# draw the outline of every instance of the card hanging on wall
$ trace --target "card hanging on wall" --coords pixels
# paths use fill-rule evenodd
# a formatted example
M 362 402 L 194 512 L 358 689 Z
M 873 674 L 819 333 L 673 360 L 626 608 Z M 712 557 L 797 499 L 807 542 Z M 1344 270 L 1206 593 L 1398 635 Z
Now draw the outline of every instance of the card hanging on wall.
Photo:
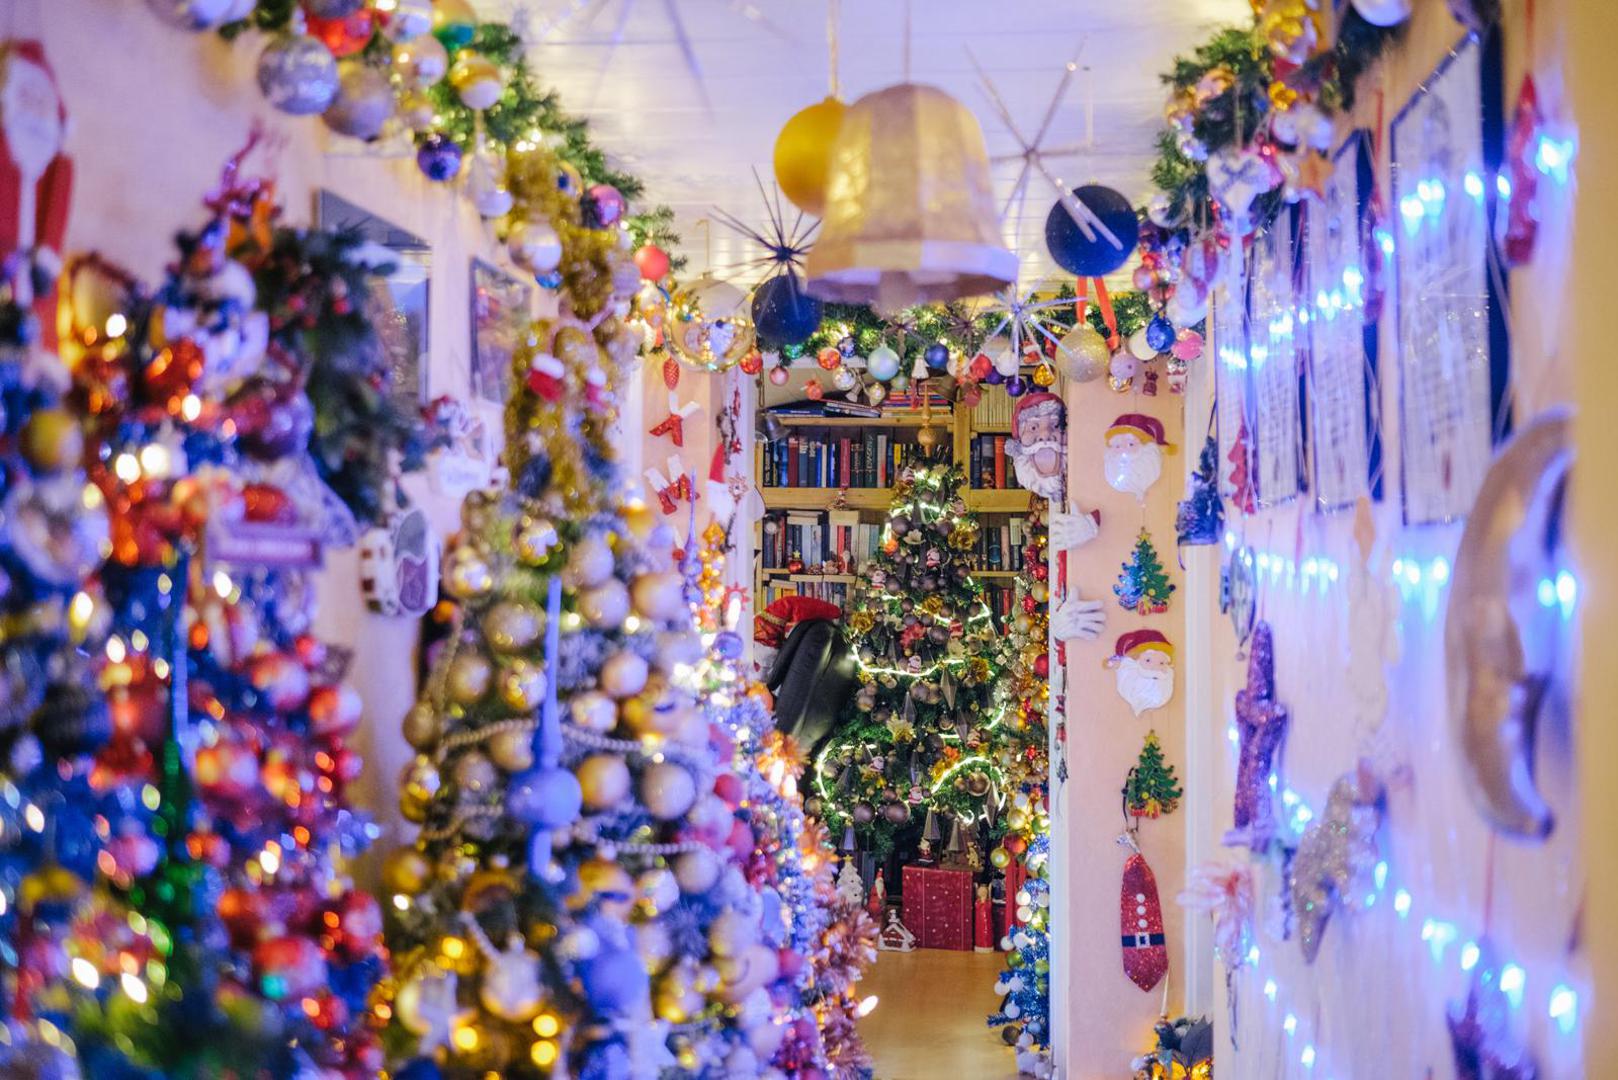
M 1220 468 L 1219 493 L 1227 498 L 1235 493 L 1232 471 L 1232 453 L 1245 426 L 1244 419 L 1248 396 L 1247 383 L 1248 359 L 1246 308 L 1242 286 L 1245 274 L 1242 245 L 1235 245 L 1221 258 L 1211 294 L 1210 311 L 1216 347 L 1215 359 L 1216 429 L 1218 440 Z M 1250 508 L 1237 507 L 1245 514 Z
M 1478 490 L 1494 443 L 1509 427 L 1503 404 L 1508 351 L 1501 304 L 1491 280 L 1490 215 L 1497 196 L 1492 158 L 1498 155 L 1500 120 L 1498 37 L 1485 44 L 1470 36 L 1459 44 L 1393 119 L 1392 134 L 1395 255 L 1404 517 L 1410 525 L 1451 521 L 1465 516 Z
M 1265 232 L 1254 239 L 1248 293 L 1247 329 L 1248 387 L 1252 400 L 1249 412 L 1254 443 L 1252 458 L 1257 464 L 1257 494 L 1261 508 L 1279 505 L 1294 499 L 1301 487 L 1300 453 L 1302 442 L 1297 341 L 1302 328 L 1297 325 L 1292 212 L 1283 212 Z
M 1305 234 L 1306 286 L 1298 309 L 1306 314 L 1309 345 L 1307 368 L 1314 493 L 1319 509 L 1336 509 L 1351 505 L 1363 495 L 1380 495 L 1371 488 L 1380 453 L 1374 418 L 1376 376 L 1377 324 L 1368 311 L 1376 268 L 1367 264 L 1384 258 L 1379 244 L 1365 242 L 1370 220 L 1371 159 L 1368 133 L 1359 130 L 1349 137 L 1338 151 L 1321 200 L 1309 208 Z

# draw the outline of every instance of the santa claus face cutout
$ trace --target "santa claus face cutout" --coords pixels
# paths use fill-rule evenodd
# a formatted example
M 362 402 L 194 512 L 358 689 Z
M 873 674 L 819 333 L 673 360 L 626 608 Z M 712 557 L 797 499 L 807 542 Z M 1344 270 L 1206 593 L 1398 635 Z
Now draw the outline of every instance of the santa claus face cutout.
M 1019 484 L 1036 495 L 1053 500 L 1061 500 L 1065 483 L 1066 457 L 1065 406 L 1057 395 L 1046 392 L 1036 392 L 1019 397 L 1013 413 L 1012 438 L 1006 445 L 1006 454 L 1011 458 Z
M 1161 475 L 1163 454 L 1173 452 L 1174 447 L 1165 440 L 1163 423 L 1156 418 L 1142 414 L 1123 414 L 1107 429 L 1104 457 L 1104 472 L 1109 486 L 1143 501 L 1146 493 Z
M 1113 655 L 1105 664 L 1114 669 L 1118 694 L 1130 705 L 1137 718 L 1144 712 L 1163 707 L 1171 700 L 1174 688 L 1173 649 L 1164 635 L 1156 630 L 1137 630 L 1119 636 Z

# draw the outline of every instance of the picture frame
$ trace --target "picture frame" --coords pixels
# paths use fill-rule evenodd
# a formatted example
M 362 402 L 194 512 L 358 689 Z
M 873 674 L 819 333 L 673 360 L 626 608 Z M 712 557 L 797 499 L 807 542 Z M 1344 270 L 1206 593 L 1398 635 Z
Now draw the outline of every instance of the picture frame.
M 509 394 L 512 358 L 528 331 L 533 294 L 530 284 L 481 259 L 473 258 L 470 267 L 469 322 L 471 336 L 470 391 L 473 400 L 502 405 Z

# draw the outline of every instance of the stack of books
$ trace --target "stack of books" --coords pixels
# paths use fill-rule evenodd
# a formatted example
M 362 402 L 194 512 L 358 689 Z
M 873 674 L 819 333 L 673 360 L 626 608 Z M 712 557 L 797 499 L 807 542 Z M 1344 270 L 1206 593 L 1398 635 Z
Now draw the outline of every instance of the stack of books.
M 784 438 L 765 444 L 761 486 L 787 488 L 883 488 L 892 486 L 903 467 L 910 462 L 923 460 L 923 451 L 917 443 L 898 441 L 886 430 L 860 432 L 842 429 L 822 432 L 796 431 Z

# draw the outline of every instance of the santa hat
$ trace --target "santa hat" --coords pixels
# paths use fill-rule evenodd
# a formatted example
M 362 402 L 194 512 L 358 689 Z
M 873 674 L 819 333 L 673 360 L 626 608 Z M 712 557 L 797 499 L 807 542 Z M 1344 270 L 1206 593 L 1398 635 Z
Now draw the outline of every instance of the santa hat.
M 1024 412 L 1053 403 L 1059 409 L 1064 409 L 1063 401 L 1056 394 L 1046 391 L 1039 391 L 1025 394 L 1018 398 L 1013 406 L 1012 423 L 1012 428 L 1014 432 Z
M 1139 657 L 1147 651 L 1160 651 L 1172 660 L 1173 648 L 1164 634 L 1159 631 L 1150 629 L 1139 629 L 1119 635 L 1111 661 L 1115 661 L 1127 657 Z
M 841 617 L 842 611 L 837 605 L 809 596 L 791 595 L 778 598 L 755 618 L 755 642 L 773 648 L 778 648 L 784 640 L 788 631 L 797 623 L 806 619 L 820 619 L 835 620 Z
M 1137 413 L 1120 415 L 1106 431 L 1105 438 L 1109 441 L 1115 436 L 1121 434 L 1133 434 L 1145 441 L 1152 442 L 1171 452 L 1175 448 L 1166 441 L 1164 427 L 1162 421 L 1152 416 Z

